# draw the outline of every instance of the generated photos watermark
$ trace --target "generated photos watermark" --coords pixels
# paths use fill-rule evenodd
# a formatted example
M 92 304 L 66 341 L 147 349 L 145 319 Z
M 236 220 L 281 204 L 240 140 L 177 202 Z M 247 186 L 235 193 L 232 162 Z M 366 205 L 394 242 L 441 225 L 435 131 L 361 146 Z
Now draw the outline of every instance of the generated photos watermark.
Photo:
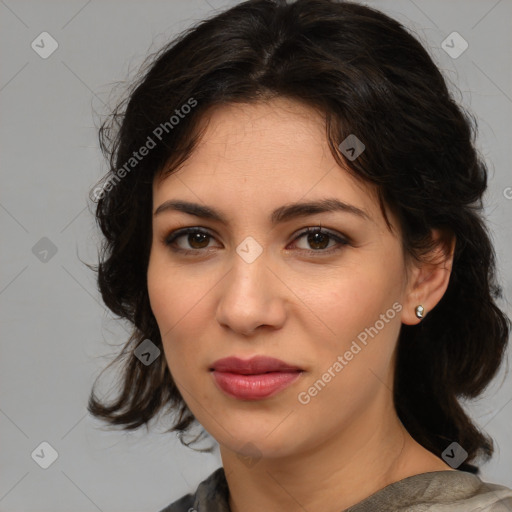
M 157 126 L 147 138 L 144 144 L 138 150 L 133 152 L 132 155 L 124 165 L 120 168 L 102 185 L 95 188 L 92 194 L 96 201 L 100 199 L 116 185 L 134 168 L 149 154 L 149 152 L 157 146 L 157 141 L 162 141 L 163 137 L 174 129 L 187 114 L 199 103 L 191 96 L 186 103 L 182 104 L 180 108 L 174 111 L 176 115 L 172 115 L 169 120 L 164 122 Z
M 395 302 L 385 313 L 380 315 L 379 320 L 376 321 L 373 326 L 366 328 L 357 335 L 357 340 L 353 340 L 350 347 L 343 355 L 339 355 L 333 363 L 317 381 L 305 391 L 301 391 L 297 397 L 300 404 L 305 405 L 309 404 L 312 398 L 317 396 L 319 392 L 323 390 L 329 382 L 339 374 L 349 363 L 353 359 L 355 355 L 359 354 L 368 343 L 368 337 L 374 338 L 385 326 L 392 319 L 404 308 L 399 302 Z

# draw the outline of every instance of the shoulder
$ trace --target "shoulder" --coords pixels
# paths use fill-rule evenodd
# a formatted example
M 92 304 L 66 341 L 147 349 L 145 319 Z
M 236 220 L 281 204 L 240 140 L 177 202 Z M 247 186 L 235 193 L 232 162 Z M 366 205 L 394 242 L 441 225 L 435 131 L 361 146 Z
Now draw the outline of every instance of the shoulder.
M 212 473 L 203 481 L 198 486 L 196 492 L 188 494 L 175 501 L 158 512 L 196 512 L 200 510 L 207 510 L 213 512 L 229 512 L 228 497 L 228 490 L 223 467 L 220 467 Z
M 428 485 L 424 493 L 424 497 L 428 497 L 427 501 L 431 507 L 426 509 L 433 512 L 444 510 L 448 507 L 450 511 L 459 512 L 512 512 L 512 489 L 505 486 L 484 481 L 477 475 L 461 471 L 442 471 L 434 473 L 423 475 Z
M 512 512 L 512 489 L 501 485 L 483 481 L 474 474 L 457 470 L 447 470 L 418 474 L 404 479 L 389 485 L 344 512 L 367 512 L 377 510 L 382 512 Z
M 475 506 L 475 512 L 507 512 L 512 511 L 512 489 L 509 488 L 503 485 L 482 481 L 479 477 L 475 476 L 478 486 L 473 494 L 469 498 L 468 503 L 471 502 L 471 506 Z
M 172 503 L 158 512 L 192 512 L 194 509 L 193 505 L 194 501 L 194 494 L 188 494 Z

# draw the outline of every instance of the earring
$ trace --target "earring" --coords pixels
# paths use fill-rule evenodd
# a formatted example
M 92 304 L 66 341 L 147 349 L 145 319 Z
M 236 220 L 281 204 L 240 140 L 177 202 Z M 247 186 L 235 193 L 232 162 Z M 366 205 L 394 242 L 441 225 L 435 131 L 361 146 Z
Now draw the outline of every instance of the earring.
M 422 305 L 418 305 L 415 310 L 417 318 L 423 318 L 424 316 L 424 309 Z

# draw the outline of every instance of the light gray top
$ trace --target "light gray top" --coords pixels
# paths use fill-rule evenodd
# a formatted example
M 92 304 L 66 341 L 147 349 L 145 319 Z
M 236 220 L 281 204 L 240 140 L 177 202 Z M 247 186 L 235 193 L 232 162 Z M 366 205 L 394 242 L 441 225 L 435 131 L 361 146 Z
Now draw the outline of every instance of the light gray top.
M 512 489 L 501 485 L 483 482 L 477 475 L 457 470 L 447 470 L 418 474 L 391 484 L 378 491 L 343 512 L 512 512 Z M 228 497 L 229 492 L 223 467 L 220 467 L 199 485 L 195 493 L 186 495 L 158 512 L 230 512 Z

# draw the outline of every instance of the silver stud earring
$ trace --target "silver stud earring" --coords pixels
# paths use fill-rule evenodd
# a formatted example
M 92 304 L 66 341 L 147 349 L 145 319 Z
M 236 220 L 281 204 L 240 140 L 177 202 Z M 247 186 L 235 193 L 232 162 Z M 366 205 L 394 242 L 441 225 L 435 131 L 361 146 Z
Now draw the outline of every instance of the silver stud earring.
M 422 305 L 418 305 L 415 310 L 416 316 L 419 318 L 423 318 L 424 316 L 424 309 Z

